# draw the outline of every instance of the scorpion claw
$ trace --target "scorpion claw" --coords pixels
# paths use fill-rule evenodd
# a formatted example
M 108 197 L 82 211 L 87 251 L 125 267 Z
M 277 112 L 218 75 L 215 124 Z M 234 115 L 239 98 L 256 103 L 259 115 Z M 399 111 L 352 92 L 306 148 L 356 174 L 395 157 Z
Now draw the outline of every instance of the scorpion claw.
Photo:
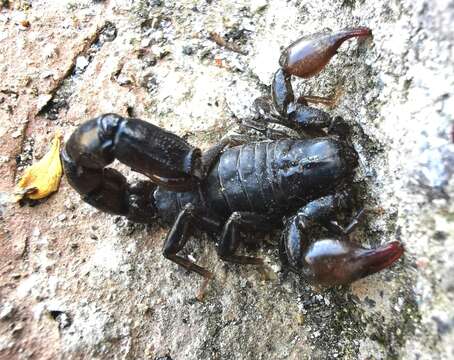
M 394 241 L 375 249 L 363 250 L 363 252 L 358 258 L 358 262 L 362 262 L 362 268 L 364 276 L 375 273 L 384 269 L 392 265 L 396 261 L 400 258 L 403 253 L 404 249 L 402 244 L 398 241 Z
M 281 249 L 281 253 L 292 270 L 300 274 L 308 281 L 314 284 L 332 286 L 347 284 L 380 271 L 390 266 L 402 256 L 404 249 L 400 242 L 394 241 L 374 249 L 366 249 L 349 241 L 333 239 L 323 239 L 310 242 L 299 225 L 298 215 L 291 220 L 284 233 L 283 242 Z
M 403 252 L 403 248 L 400 242 L 395 241 L 375 249 L 365 249 L 349 242 L 327 239 L 318 241 L 310 245 L 304 254 L 304 259 L 303 272 L 310 277 L 309 279 L 318 284 L 331 286 L 336 285 L 347 284 L 380 271 L 390 266 L 399 259 Z
M 335 54 L 344 41 L 354 37 L 362 38 L 371 35 L 371 30 L 365 27 L 358 27 L 356 28 L 349 28 L 332 33 L 328 32 L 321 32 L 303 37 L 293 43 L 283 51 L 279 60 L 280 67 L 274 75 L 271 90 L 271 95 L 275 110 L 282 116 L 286 116 L 294 110 L 295 97 L 290 80 L 292 75 L 302 78 L 308 78 L 313 76 L 320 72 Z M 317 96 L 300 96 L 295 101 L 306 106 L 308 102 L 315 103 L 321 103 L 330 106 L 334 106 L 336 100 Z
M 371 35 L 371 29 L 364 27 L 358 27 L 356 28 L 349 28 L 333 33 L 329 33 L 323 32 L 303 37 L 291 44 L 282 54 L 280 58 L 279 63 L 286 75 L 294 75 L 298 77 L 307 78 L 319 73 L 329 61 L 336 53 L 337 49 L 341 46 L 344 41 L 354 37 L 366 37 Z

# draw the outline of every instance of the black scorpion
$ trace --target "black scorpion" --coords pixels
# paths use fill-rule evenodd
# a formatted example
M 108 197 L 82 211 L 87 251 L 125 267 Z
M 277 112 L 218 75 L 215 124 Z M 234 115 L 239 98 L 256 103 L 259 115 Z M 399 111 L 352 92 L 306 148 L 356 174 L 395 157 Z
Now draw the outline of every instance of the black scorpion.
M 312 283 L 331 286 L 348 283 L 388 267 L 403 254 L 402 244 L 395 241 L 374 249 L 365 249 L 345 238 L 355 228 L 364 212 L 359 212 L 345 229 L 335 221 L 337 212 L 351 207 L 349 186 L 358 163 L 358 156 L 348 138 L 348 128 L 341 117 L 332 118 L 321 110 L 308 106 L 308 102 L 330 103 L 330 99 L 304 95 L 295 100 L 291 83 L 291 76 L 307 78 L 321 71 L 344 41 L 353 37 L 363 38 L 372 34 L 368 28 L 358 27 L 331 33 L 317 33 L 300 39 L 288 47 L 281 55 L 279 70 L 275 73 L 271 90 L 271 97 L 260 98 L 255 102 L 258 115 L 254 122 L 264 124 L 265 133 L 271 140 L 236 145 L 228 137 L 203 153 L 179 137 L 147 122 L 112 114 L 103 115 L 88 121 L 75 130 L 61 153 L 68 181 L 87 203 L 105 212 L 125 216 L 132 221 L 149 223 L 158 216 L 171 226 L 163 248 L 164 256 L 178 264 L 209 279 L 212 273 L 178 254 L 196 229 L 218 236 L 217 253 L 222 260 L 243 264 L 262 265 L 262 259 L 237 254 L 242 232 L 267 231 L 284 227 L 280 245 L 280 252 L 283 263 Z M 152 180 L 129 185 L 124 176 L 114 169 L 105 167 L 116 159 Z M 288 138 L 268 127 L 268 123 L 277 123 L 298 131 L 323 135 L 315 138 Z M 311 240 L 308 229 L 314 224 L 320 224 L 336 237 Z

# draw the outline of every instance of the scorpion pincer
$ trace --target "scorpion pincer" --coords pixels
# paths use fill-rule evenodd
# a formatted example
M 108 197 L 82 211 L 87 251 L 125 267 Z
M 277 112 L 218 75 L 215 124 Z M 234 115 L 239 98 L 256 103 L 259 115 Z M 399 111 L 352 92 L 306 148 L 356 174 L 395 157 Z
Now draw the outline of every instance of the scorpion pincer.
M 114 114 L 106 114 L 85 122 L 71 135 L 62 154 L 66 175 L 71 186 L 82 196 L 83 200 L 102 211 L 125 216 L 132 221 L 148 223 L 159 217 L 171 226 L 163 247 L 164 256 L 178 264 L 209 279 L 213 274 L 179 254 L 195 229 L 215 235 L 217 239 L 217 253 L 222 260 L 242 264 L 262 265 L 262 259 L 236 254 L 244 232 L 267 231 L 284 227 L 280 244 L 280 253 L 283 263 L 312 283 L 326 285 L 346 284 L 390 266 L 404 253 L 400 242 L 394 241 L 374 249 L 366 249 L 348 240 L 348 236 L 360 221 L 364 212 L 360 211 L 345 229 L 335 221 L 337 213 L 350 207 L 349 187 L 359 158 L 348 138 L 348 128 L 341 117 L 332 118 L 324 111 L 308 106 L 309 102 L 329 103 L 330 99 L 312 96 L 301 96 L 295 100 L 290 77 L 310 77 L 320 72 L 344 41 L 353 37 L 367 37 L 372 33 L 368 28 L 358 27 L 331 33 L 319 33 L 301 38 L 284 50 L 280 59 L 280 67 L 274 76 L 270 96 L 256 100 L 257 115 L 255 121 L 263 124 L 270 139 L 236 145 L 227 138 L 203 152 L 189 144 L 179 137 L 147 122 Z M 121 173 L 107 166 L 116 159 L 151 179 L 130 185 Z M 322 135 L 314 138 L 302 137 L 297 139 L 273 133 L 268 123 L 278 123 L 301 133 L 316 132 Z M 335 238 L 310 239 L 308 228 L 315 225 L 323 226 Z

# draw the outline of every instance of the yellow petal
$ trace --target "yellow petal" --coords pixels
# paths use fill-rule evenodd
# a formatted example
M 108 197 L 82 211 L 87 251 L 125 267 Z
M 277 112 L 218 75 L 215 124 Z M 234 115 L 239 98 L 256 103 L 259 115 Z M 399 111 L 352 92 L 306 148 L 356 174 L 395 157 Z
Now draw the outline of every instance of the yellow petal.
M 61 133 L 57 132 L 52 141 L 50 150 L 46 153 L 44 157 L 36 163 L 25 169 L 24 173 L 16 186 L 15 192 L 16 202 L 25 197 L 32 199 L 40 199 L 48 196 L 57 190 L 59 185 L 62 174 L 62 167 L 60 159 Z

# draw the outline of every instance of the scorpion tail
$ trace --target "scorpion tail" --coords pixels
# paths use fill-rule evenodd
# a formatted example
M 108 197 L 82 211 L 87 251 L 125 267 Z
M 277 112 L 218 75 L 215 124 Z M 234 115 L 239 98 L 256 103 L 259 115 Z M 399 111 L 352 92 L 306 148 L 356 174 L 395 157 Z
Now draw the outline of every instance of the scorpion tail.
M 70 138 L 61 154 L 64 170 L 69 183 L 82 197 L 84 201 L 102 211 L 127 217 L 134 222 L 150 222 L 156 215 L 153 194 L 156 188 L 155 184 L 149 181 L 142 181 L 135 184 L 129 184 L 124 176 L 113 168 L 104 167 L 114 160 L 115 156 L 112 152 L 112 144 L 118 135 L 118 127 L 124 120 L 119 116 L 109 114 L 87 122 L 78 129 Z
M 96 169 L 92 169 L 77 165 L 64 149 L 61 157 L 68 182 L 81 196 L 84 201 L 102 211 L 112 214 L 125 216 L 130 220 L 134 222 L 147 223 L 151 222 L 156 216 L 156 209 L 154 204 L 153 195 L 156 185 L 148 181 L 141 181 L 134 184 L 129 184 L 124 176 L 113 168 Z
M 349 28 L 332 33 L 324 32 L 318 33 L 303 37 L 291 44 L 282 54 L 280 58 L 279 63 L 285 74 L 305 78 L 311 77 L 321 71 L 334 55 L 343 42 L 354 37 L 366 37 L 371 35 L 371 29 L 364 27 L 358 27 L 356 28 Z

